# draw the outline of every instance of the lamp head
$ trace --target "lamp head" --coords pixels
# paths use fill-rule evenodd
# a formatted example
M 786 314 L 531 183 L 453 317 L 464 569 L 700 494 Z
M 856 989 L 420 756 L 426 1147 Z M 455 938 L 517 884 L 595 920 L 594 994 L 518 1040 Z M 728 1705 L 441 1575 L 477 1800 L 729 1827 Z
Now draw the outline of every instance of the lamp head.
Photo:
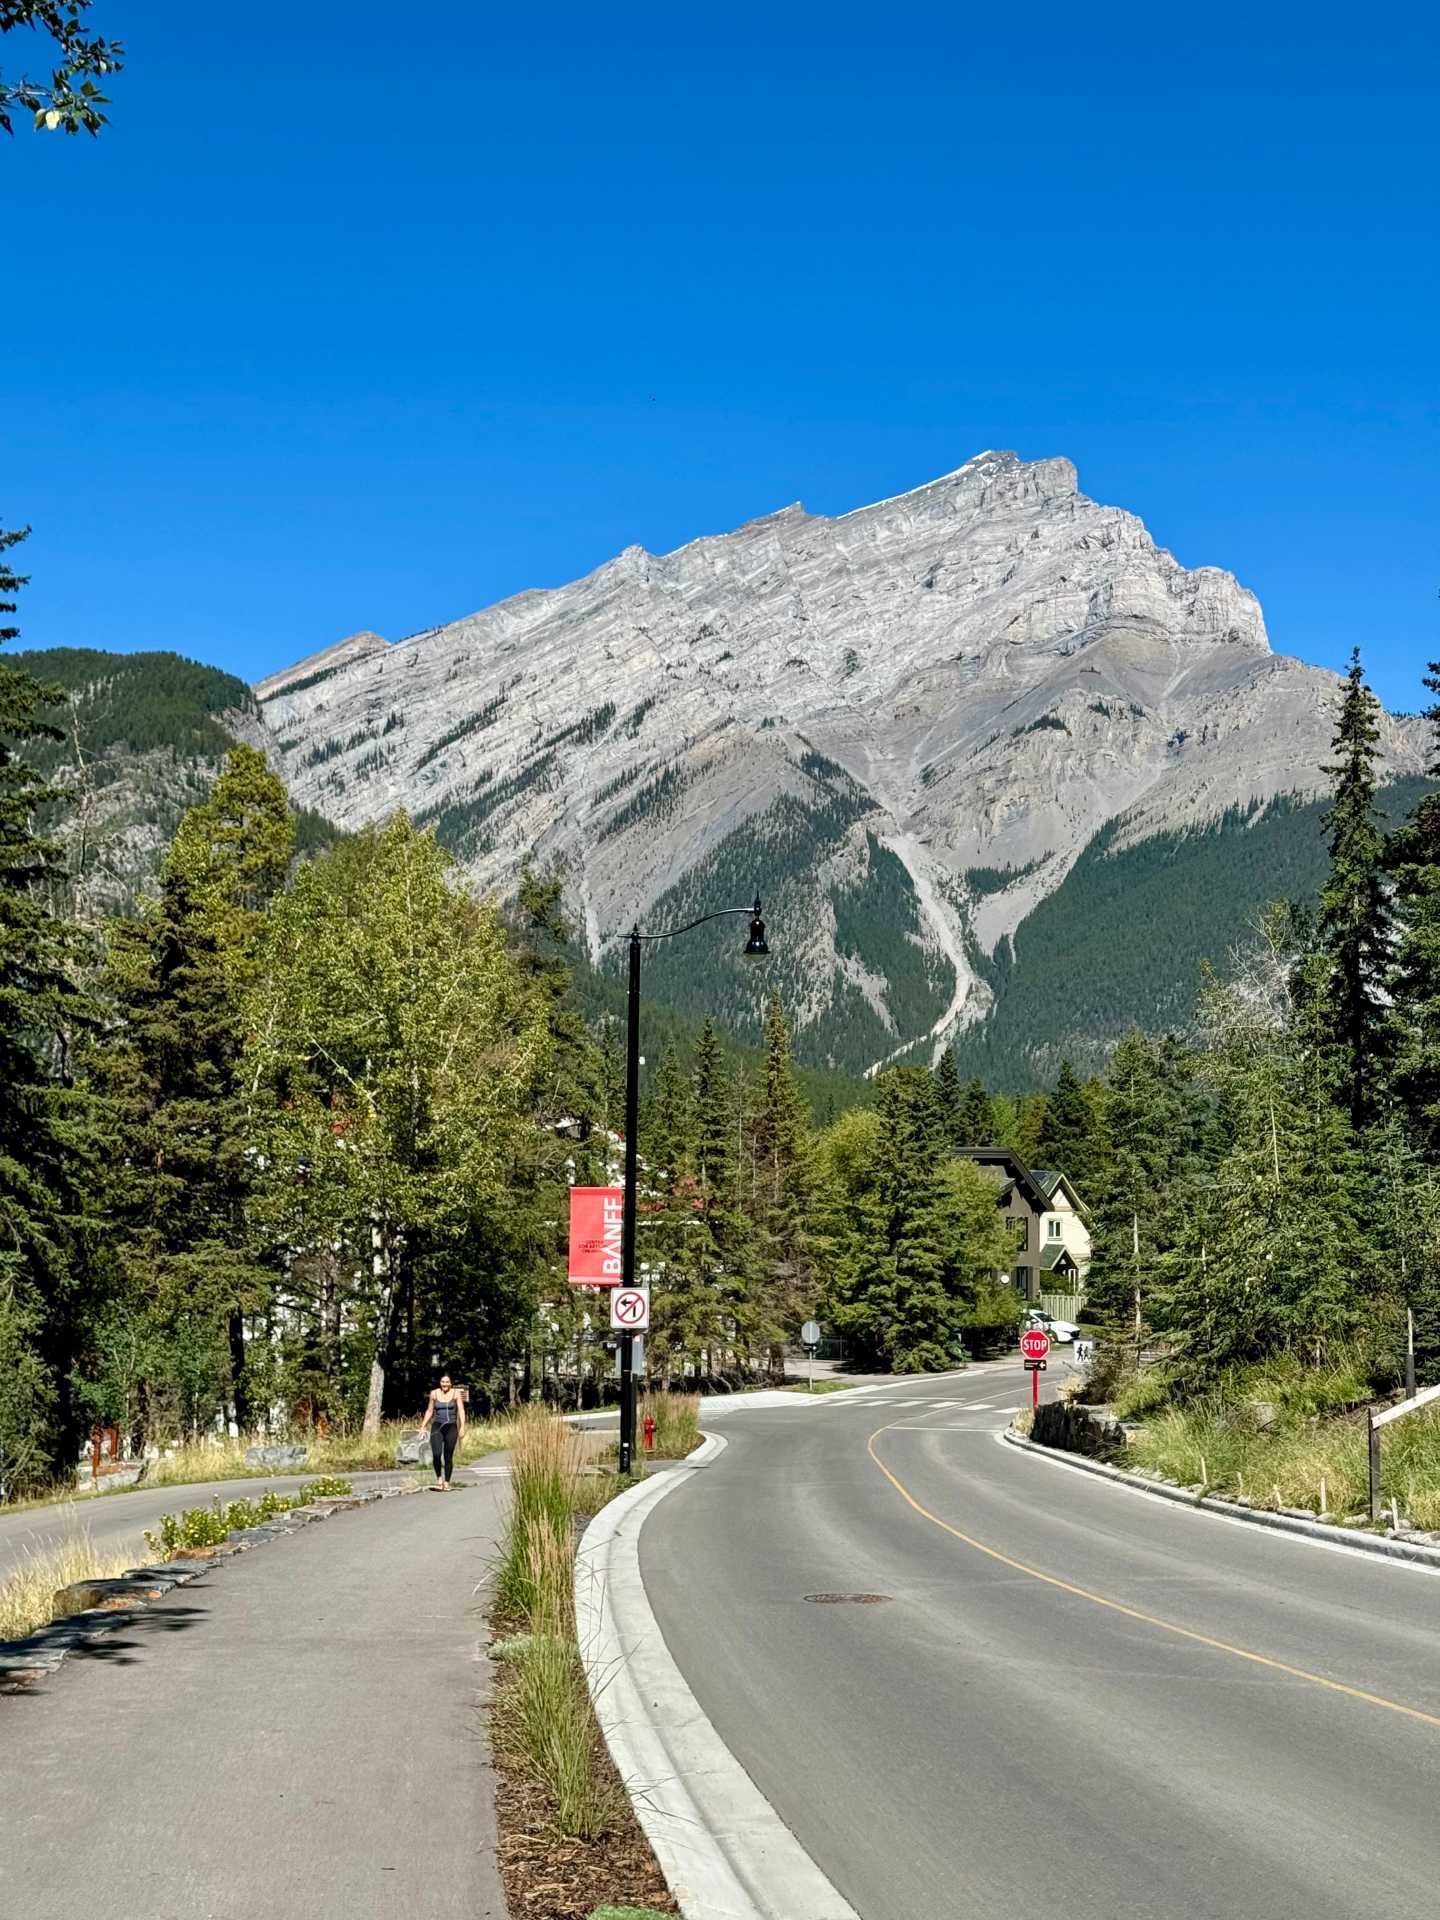
M 769 954 L 760 896 L 757 892 L 750 927 L 749 936 L 744 952 L 745 957 L 763 957 Z

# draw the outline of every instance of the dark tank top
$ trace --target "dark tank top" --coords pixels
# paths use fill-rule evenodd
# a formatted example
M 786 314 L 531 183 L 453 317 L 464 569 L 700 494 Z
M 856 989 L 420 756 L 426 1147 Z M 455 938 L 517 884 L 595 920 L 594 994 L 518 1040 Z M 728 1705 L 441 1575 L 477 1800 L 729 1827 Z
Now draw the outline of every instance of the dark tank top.
M 453 1398 L 447 1401 L 437 1397 L 434 1403 L 433 1422 L 442 1427 L 447 1427 L 456 1420 L 456 1402 Z

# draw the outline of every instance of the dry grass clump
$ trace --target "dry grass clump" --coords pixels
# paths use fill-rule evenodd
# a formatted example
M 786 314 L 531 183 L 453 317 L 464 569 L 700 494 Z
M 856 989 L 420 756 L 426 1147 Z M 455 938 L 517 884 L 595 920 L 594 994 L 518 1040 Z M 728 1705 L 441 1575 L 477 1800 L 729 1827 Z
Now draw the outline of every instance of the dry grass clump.
M 87 1533 L 79 1533 L 62 1542 L 36 1550 L 26 1549 L 17 1570 L 0 1582 L 0 1641 L 24 1639 L 56 1618 L 55 1597 L 57 1590 L 84 1580 L 116 1578 L 138 1564 L 135 1555 L 98 1551 Z

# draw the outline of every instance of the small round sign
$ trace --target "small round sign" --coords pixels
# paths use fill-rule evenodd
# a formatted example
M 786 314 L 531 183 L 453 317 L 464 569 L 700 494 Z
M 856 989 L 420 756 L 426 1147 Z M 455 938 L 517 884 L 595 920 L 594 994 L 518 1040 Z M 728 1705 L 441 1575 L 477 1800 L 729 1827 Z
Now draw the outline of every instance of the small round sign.
M 1022 1353 L 1026 1359 L 1041 1360 L 1045 1359 L 1050 1349 L 1050 1338 L 1041 1328 L 1030 1328 L 1025 1331 L 1020 1342 Z
M 821 1337 L 821 1330 L 819 1324 L 813 1320 L 807 1320 L 801 1330 L 801 1341 L 804 1346 L 815 1346 L 819 1344 Z

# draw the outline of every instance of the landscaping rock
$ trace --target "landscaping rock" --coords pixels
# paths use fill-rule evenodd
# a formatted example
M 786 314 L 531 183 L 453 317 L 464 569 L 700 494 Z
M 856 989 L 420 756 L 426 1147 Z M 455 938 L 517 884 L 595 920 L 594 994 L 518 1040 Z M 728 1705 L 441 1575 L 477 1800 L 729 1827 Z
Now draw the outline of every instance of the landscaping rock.
M 417 1435 L 399 1440 L 395 1452 L 395 1462 L 397 1466 L 406 1466 L 428 1464 L 431 1459 L 431 1449 L 428 1435 Z
M 265 1468 L 277 1471 L 303 1469 L 307 1462 L 307 1450 L 305 1446 L 296 1444 L 268 1444 L 248 1448 L 244 1456 L 245 1466 Z

